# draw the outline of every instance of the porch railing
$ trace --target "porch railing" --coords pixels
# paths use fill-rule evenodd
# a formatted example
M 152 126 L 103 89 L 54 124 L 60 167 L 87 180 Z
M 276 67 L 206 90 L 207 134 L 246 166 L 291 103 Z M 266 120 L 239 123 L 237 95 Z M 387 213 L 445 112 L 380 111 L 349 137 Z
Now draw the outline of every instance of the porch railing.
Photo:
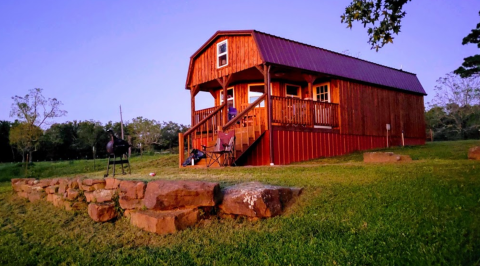
M 195 111 L 194 114 L 193 126 L 197 125 L 197 124 L 210 114 L 214 112 L 218 108 L 216 107 L 210 107 L 212 108 L 208 108 L 200 110 Z
M 317 102 L 310 100 L 305 100 L 294 98 L 289 98 L 274 96 L 272 96 L 272 123 L 275 123 L 284 125 L 325 126 L 338 127 L 338 104 L 322 102 Z

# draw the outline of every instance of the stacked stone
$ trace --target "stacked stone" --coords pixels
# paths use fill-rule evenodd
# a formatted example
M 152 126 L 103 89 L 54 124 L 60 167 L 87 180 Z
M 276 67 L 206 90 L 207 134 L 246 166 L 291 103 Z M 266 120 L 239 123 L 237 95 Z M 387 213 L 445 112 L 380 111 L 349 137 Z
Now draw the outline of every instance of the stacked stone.
M 122 209 L 132 225 L 153 233 L 162 234 L 174 233 L 196 224 L 201 218 L 200 213 L 208 214 L 218 212 L 221 217 L 231 217 L 244 216 L 255 219 L 273 217 L 281 214 L 294 198 L 301 194 L 302 189 L 267 185 L 256 182 L 245 183 L 221 189 L 218 183 L 195 181 L 177 181 L 159 180 L 146 183 L 142 181 L 128 180 L 121 180 L 113 178 L 95 179 L 74 178 L 70 179 L 48 179 L 36 180 L 31 178 L 12 179 L 12 187 L 19 196 L 27 199 L 32 202 L 45 198 L 55 206 L 68 210 L 79 210 L 87 208 L 89 216 L 96 222 L 107 222 L 118 216 L 117 210 Z M 118 199 L 118 206 L 114 201 Z

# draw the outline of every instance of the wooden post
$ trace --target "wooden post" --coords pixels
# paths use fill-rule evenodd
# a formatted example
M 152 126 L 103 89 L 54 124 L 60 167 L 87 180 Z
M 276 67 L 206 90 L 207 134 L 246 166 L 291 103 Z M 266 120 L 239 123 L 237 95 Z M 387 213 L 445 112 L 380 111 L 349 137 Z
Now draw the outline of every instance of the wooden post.
M 178 135 L 179 141 L 179 168 L 183 167 L 182 166 L 183 161 L 185 160 L 184 151 L 184 135 L 183 133 L 179 133 Z
M 222 80 L 223 80 L 222 84 L 223 88 L 223 103 L 225 104 L 223 118 L 223 122 L 222 126 L 226 124 L 228 121 L 228 112 L 227 95 L 227 87 L 225 83 L 225 77 L 223 77 Z
M 270 83 L 271 82 L 270 73 L 271 66 L 268 66 L 264 65 L 265 74 L 266 78 L 267 92 L 267 102 L 268 106 L 267 110 L 268 110 L 267 114 L 268 120 L 269 142 L 270 163 L 271 166 L 275 165 L 274 164 L 273 134 L 272 121 L 273 114 L 272 111 L 272 107 Z

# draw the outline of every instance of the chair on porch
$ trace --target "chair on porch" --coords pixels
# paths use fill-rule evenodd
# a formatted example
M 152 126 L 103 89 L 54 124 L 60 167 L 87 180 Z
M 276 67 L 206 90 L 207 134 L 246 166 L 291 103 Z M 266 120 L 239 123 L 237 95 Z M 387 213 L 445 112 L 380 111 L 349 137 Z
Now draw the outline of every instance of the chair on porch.
M 227 133 L 222 132 L 218 132 L 218 136 L 215 145 L 208 147 L 202 144 L 202 148 L 207 158 L 207 167 L 209 167 L 216 163 L 220 166 L 228 166 L 235 163 L 234 153 L 235 145 L 235 132 L 236 131 L 232 130 Z M 223 161 L 220 160 L 223 158 Z

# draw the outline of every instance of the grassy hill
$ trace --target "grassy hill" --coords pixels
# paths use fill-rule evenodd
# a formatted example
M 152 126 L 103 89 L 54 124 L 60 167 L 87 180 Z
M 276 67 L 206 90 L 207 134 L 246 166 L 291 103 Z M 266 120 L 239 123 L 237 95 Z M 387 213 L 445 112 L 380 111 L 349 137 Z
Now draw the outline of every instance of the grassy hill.
M 0 265 L 59 264 L 89 264 L 112 265 L 116 264 L 225 265 L 265 264 L 396 265 L 442 264 L 447 265 L 479 265 L 480 258 L 480 162 L 467 160 L 467 148 L 480 144 L 479 141 L 432 142 L 424 146 L 389 149 L 394 152 L 413 156 L 414 162 L 398 164 L 363 164 L 361 152 L 339 157 L 319 159 L 286 166 L 262 167 L 234 167 L 222 169 L 178 169 L 177 155 L 160 155 L 133 159 L 132 165 L 133 174 L 117 177 L 146 180 L 157 179 L 180 179 L 214 181 L 226 185 L 255 180 L 271 184 L 305 187 L 304 195 L 282 216 L 254 222 L 245 219 L 207 220 L 197 226 L 173 235 L 160 236 L 142 231 L 129 225 L 127 218 L 110 223 L 98 224 L 92 221 L 85 212 L 72 213 L 57 209 L 47 202 L 27 203 L 12 193 L 9 182 L 0 182 Z M 105 171 L 94 171 L 90 161 L 58 163 L 37 163 L 28 170 L 40 178 L 81 175 L 100 177 Z M 0 169 L 0 181 L 25 174 L 22 168 L 13 164 L 1 164 Z M 106 161 L 96 165 L 104 170 Z M 151 172 L 157 172 L 157 177 L 147 176 Z

